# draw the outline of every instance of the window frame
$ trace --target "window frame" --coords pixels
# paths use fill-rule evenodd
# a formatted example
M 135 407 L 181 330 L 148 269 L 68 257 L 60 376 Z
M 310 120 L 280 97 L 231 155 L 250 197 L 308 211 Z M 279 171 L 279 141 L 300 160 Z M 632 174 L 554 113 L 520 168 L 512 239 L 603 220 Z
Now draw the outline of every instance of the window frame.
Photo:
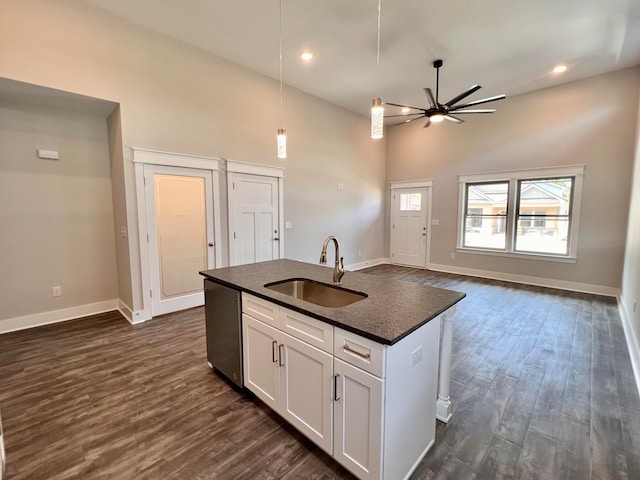
M 459 188 L 458 226 L 456 251 L 463 253 L 490 255 L 548 261 L 575 263 L 577 259 L 577 251 L 582 190 L 585 165 L 572 165 L 568 166 L 470 174 L 462 174 L 458 176 Z M 546 253 L 516 250 L 517 223 L 519 218 L 520 185 L 522 181 L 541 180 L 548 180 L 573 177 L 569 211 L 569 222 L 568 229 L 569 235 L 566 254 Z M 504 183 L 509 183 L 505 223 L 506 237 L 505 249 L 499 249 L 464 246 L 467 214 L 467 193 L 469 184 Z M 530 221 L 534 224 L 537 219 L 531 216 Z

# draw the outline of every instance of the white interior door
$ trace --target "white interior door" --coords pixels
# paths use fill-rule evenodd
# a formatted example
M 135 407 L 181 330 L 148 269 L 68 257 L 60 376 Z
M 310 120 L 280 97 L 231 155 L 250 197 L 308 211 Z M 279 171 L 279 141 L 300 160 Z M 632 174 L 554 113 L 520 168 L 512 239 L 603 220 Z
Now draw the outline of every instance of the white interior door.
M 213 197 L 213 177 L 211 171 L 196 169 L 154 165 L 144 165 L 144 177 L 147 223 L 152 315 L 154 316 L 204 304 L 202 281 L 198 271 L 215 268 Z
M 230 265 L 238 265 L 278 259 L 279 255 L 280 228 L 279 223 L 280 214 L 278 178 L 258 175 L 231 173 L 229 179 Z
M 391 263 L 420 267 L 426 267 L 428 238 L 428 227 L 427 223 L 428 213 L 428 188 L 404 188 L 392 190 L 392 217 L 391 240 Z

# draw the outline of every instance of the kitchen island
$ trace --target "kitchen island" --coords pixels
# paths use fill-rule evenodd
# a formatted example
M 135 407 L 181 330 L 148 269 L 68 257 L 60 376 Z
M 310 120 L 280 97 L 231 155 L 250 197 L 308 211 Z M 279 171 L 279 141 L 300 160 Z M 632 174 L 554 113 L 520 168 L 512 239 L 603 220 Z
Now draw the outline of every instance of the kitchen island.
M 337 308 L 318 305 L 274 289 L 271 285 L 292 279 L 331 284 L 331 268 L 288 260 L 276 260 L 267 262 L 203 271 L 204 280 L 241 291 L 244 386 L 267 404 L 359 478 L 394 479 L 408 478 L 434 442 L 436 417 L 444 421 L 450 419 L 449 380 L 452 325 L 455 305 L 465 294 L 408 282 L 389 280 L 355 272 L 346 273 L 339 288 L 357 294 L 357 301 Z

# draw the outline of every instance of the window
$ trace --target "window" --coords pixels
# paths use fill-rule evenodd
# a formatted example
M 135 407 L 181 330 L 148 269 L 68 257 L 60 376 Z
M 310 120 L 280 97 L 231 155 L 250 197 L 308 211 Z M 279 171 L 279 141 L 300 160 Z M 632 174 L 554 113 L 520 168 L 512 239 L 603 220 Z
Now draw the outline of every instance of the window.
M 509 186 L 508 182 L 498 182 L 494 183 L 466 183 L 466 206 L 464 238 L 464 246 L 469 247 L 504 249 L 506 242 L 506 233 L 501 225 L 506 213 L 507 202 Z
M 584 166 L 573 166 L 546 169 L 503 172 L 488 174 L 461 175 L 459 179 L 461 200 L 460 227 L 458 248 L 479 253 L 511 255 L 528 255 L 572 259 L 576 257 L 578 212 Z
M 421 211 L 421 207 L 422 193 L 414 193 L 406 194 L 402 193 L 404 194 L 400 194 L 400 211 Z

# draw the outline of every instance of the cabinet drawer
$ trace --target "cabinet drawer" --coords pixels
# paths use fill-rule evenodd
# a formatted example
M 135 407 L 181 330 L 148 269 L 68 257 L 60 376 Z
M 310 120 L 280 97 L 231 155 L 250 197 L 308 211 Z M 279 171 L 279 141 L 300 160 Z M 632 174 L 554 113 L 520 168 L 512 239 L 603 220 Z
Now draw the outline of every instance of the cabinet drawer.
M 334 356 L 343 360 L 381 378 L 385 377 L 385 346 L 376 342 L 355 334 L 336 327 L 334 330 Z
M 279 329 L 279 306 L 270 302 L 243 292 L 242 295 L 242 312 L 250 316 Z
M 280 310 L 280 329 L 285 332 L 296 338 L 314 346 L 328 353 L 333 353 L 333 327 L 334 326 L 283 307 Z

